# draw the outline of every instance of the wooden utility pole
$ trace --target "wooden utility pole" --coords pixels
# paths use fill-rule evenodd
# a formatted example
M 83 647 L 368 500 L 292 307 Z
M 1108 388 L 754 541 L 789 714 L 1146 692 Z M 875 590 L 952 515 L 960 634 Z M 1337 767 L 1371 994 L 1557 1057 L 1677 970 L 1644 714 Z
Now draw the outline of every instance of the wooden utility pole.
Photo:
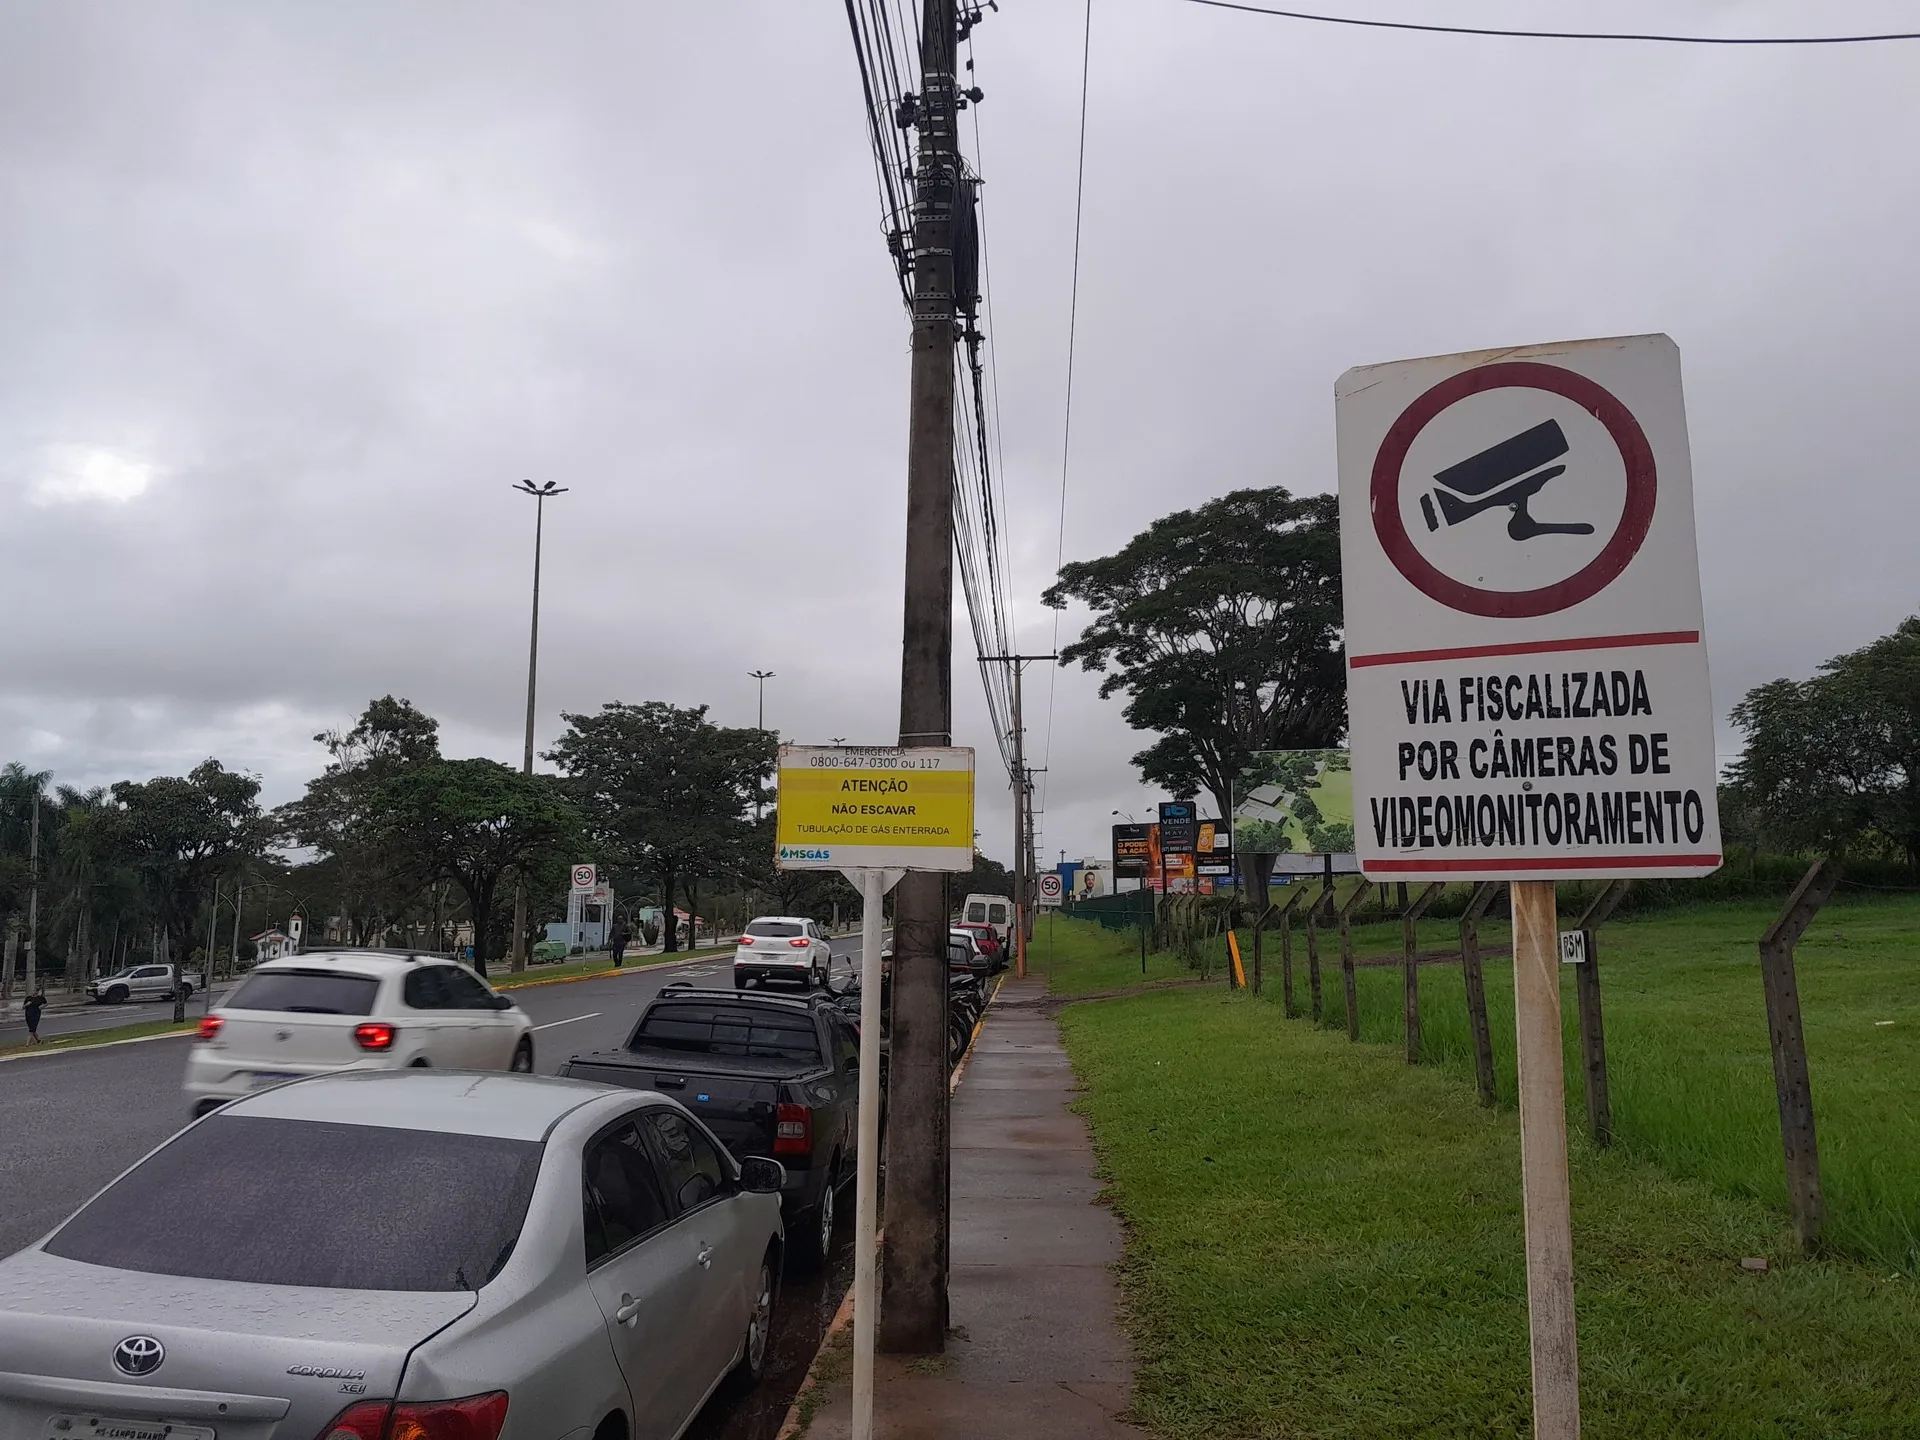
M 1538 1440 L 1576 1440 L 1580 1433 L 1577 1342 L 1573 1283 L 1555 882 L 1551 881 L 1513 881 L 1511 887 L 1521 1150 L 1535 1434 Z
M 1590 1132 L 1595 1144 L 1603 1148 L 1611 1144 L 1611 1111 L 1598 964 L 1597 931 L 1624 898 L 1631 885 L 1631 879 L 1618 879 L 1604 887 L 1574 925 L 1583 935 L 1584 957 L 1576 969 L 1576 991 L 1582 1051 L 1585 1097 Z
M 1015 924 L 1013 935 L 1016 975 L 1023 978 L 1027 975 L 1027 955 L 1035 897 L 1036 869 L 1034 860 L 1032 803 L 1032 769 L 1027 766 L 1024 744 L 1023 699 L 1024 664 L 1035 661 L 1054 661 L 1058 655 L 997 655 L 980 657 L 981 663 L 1006 664 L 1010 667 L 1012 720 L 1014 827 L 1014 888 Z
M 899 743 L 903 746 L 950 745 L 953 564 L 954 348 L 956 343 L 955 214 L 962 197 L 956 126 L 956 0 L 922 0 L 921 73 L 912 244 L 913 281 L 907 514 Z M 887 1205 L 878 1344 L 888 1354 L 936 1354 L 944 1351 L 948 1315 L 949 1133 L 947 1046 L 947 940 L 949 897 L 944 874 L 909 873 L 897 886 L 886 1163 Z
M 1497 1103 L 1489 1021 L 1486 1005 L 1483 970 L 1477 931 L 1478 924 L 1499 894 L 1500 888 L 1495 882 L 1480 882 L 1460 921 L 1460 940 L 1464 981 L 1475 1062 L 1476 1080 L 1480 1104 L 1490 1108 Z

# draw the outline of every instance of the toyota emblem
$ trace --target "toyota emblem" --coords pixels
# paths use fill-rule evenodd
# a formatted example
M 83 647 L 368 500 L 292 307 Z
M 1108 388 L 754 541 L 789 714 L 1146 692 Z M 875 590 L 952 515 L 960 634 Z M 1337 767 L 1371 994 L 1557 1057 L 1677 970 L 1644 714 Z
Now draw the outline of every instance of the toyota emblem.
M 160 1367 L 165 1357 L 165 1349 L 159 1340 L 149 1335 L 135 1335 L 123 1339 L 115 1348 L 113 1358 L 117 1369 L 130 1376 L 139 1377 L 150 1375 Z

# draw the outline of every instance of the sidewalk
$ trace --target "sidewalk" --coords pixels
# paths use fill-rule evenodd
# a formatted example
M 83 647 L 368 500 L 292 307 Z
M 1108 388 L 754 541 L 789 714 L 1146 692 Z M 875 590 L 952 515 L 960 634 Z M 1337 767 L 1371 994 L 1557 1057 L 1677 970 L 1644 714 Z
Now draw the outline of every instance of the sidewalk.
M 880 1356 L 876 1365 L 875 1433 L 879 1440 L 1125 1440 L 1141 1433 L 1113 1419 L 1129 1402 L 1133 1371 L 1130 1349 L 1117 1321 L 1113 1267 L 1122 1255 L 1122 1231 L 1110 1211 L 1098 1204 L 1093 1155 L 1084 1122 L 1070 1111 L 1075 1082 L 1054 1022 L 1040 1009 L 1046 984 L 1033 977 L 1003 983 L 952 1101 L 951 1330 L 945 1357 L 917 1360 Z M 851 1435 L 851 1374 L 841 1379 L 807 1431 L 810 1440 L 840 1440 Z

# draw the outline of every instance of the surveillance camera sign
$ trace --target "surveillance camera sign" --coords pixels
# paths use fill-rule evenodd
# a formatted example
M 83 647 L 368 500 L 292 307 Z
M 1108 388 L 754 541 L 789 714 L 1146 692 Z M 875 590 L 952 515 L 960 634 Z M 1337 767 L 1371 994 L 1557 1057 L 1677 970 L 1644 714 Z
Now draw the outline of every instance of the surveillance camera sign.
M 1704 875 L 1720 865 L 1711 697 L 1704 646 L 1688 449 L 1677 349 L 1667 336 L 1653 335 L 1444 356 L 1355 368 L 1335 386 L 1356 849 L 1369 878 L 1553 879 Z

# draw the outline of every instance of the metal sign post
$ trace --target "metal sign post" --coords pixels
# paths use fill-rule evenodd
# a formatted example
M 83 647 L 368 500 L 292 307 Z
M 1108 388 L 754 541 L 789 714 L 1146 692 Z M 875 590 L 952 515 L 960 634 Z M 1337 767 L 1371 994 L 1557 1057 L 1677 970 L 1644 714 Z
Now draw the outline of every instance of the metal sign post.
M 1356 852 L 1369 880 L 1498 880 L 1511 882 L 1524 1203 L 1536 1440 L 1576 1440 L 1580 1427 L 1565 1127 L 1555 882 L 1566 878 L 1708 875 L 1721 864 L 1712 725 L 1679 352 L 1665 335 L 1647 335 L 1441 356 L 1352 369 L 1335 386 Z
M 853 1438 L 872 1440 L 878 1297 L 877 1206 L 879 1164 L 883 897 L 908 871 L 969 872 L 973 865 L 974 752 L 966 748 L 868 747 L 785 747 L 779 749 L 775 864 L 782 869 L 838 869 L 862 895 L 861 999 L 854 1306 Z

